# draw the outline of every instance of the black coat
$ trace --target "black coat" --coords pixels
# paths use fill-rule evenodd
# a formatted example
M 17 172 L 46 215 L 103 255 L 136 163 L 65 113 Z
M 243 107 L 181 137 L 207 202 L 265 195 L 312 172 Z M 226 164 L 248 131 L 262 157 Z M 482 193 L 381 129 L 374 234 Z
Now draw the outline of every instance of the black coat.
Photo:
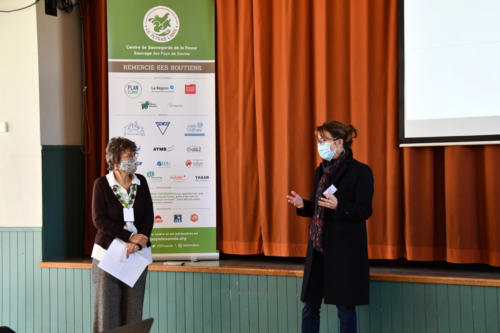
M 352 155 L 341 164 L 328 182 L 327 187 L 334 184 L 338 191 L 334 194 L 338 200 L 338 207 L 334 210 L 325 207 L 324 219 L 323 252 L 324 267 L 323 272 L 323 292 L 325 304 L 350 305 L 361 305 L 369 303 L 369 267 L 367 245 L 366 219 L 372 215 L 372 200 L 374 189 L 374 181 L 370 167 L 353 159 Z M 310 281 L 313 251 L 312 243 L 309 239 L 305 264 L 301 300 L 305 301 L 308 294 L 317 292 L 317 283 Z M 317 188 L 324 170 L 320 165 L 316 170 L 314 178 L 314 186 L 310 200 L 304 200 L 304 207 L 296 210 L 298 215 L 306 217 L 313 217 Z

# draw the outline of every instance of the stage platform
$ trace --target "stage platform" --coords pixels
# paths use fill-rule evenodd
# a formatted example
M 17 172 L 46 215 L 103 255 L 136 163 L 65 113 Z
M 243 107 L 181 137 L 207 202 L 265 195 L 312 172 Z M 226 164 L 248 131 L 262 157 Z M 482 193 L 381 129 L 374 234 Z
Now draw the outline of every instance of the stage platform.
M 500 268 L 492 267 L 485 265 L 463 265 L 443 263 L 430 263 L 380 260 L 372 260 L 370 267 L 370 280 L 377 281 L 408 282 L 442 284 L 500 287 Z M 255 256 L 227 256 L 219 261 L 179 262 L 155 262 L 148 267 L 150 271 L 232 274 L 303 277 L 303 271 L 304 259 L 296 258 L 274 258 Z M 69 260 L 49 262 L 40 262 L 39 267 L 46 268 L 91 269 L 91 258 L 79 258 Z

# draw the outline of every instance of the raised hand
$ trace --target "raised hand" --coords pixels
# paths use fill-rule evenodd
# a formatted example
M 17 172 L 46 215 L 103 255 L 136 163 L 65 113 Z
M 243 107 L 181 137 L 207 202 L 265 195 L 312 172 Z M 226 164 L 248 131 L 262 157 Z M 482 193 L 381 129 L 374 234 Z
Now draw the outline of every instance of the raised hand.
M 304 206 L 304 202 L 301 196 L 294 191 L 293 190 L 286 196 L 288 201 L 288 202 L 298 208 L 303 208 Z

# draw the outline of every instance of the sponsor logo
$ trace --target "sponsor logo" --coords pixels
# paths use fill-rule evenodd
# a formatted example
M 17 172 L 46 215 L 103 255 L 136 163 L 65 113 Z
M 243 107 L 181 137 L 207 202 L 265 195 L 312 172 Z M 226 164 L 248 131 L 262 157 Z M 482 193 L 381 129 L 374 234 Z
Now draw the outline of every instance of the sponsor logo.
M 169 85 L 167 86 L 152 86 L 151 88 L 151 92 L 156 93 L 173 93 L 175 90 L 175 86 L 173 85 Z
M 186 175 L 171 175 L 169 178 L 171 182 L 177 182 L 175 183 L 185 182 L 187 178 L 187 176 Z
M 168 104 L 169 109 L 170 108 L 182 108 L 185 106 L 182 104 L 177 104 L 170 102 Z
M 197 176 L 199 175 L 195 176 L 195 181 L 198 182 L 208 182 L 210 180 L 209 176 L 204 176 L 206 175 L 201 176 Z
M 168 161 L 157 161 L 156 164 L 157 167 L 162 168 L 171 168 L 171 163 Z
M 191 222 L 195 223 L 199 220 L 199 216 L 198 215 L 194 213 L 194 215 L 193 213 L 190 217 Z
M 205 136 L 205 133 L 203 133 L 203 122 L 198 122 L 195 124 L 191 124 L 186 127 L 186 131 L 185 136 Z
M 174 214 L 174 217 L 173 222 L 176 223 L 182 223 L 182 214 Z
M 170 152 L 174 150 L 175 149 L 175 145 L 170 145 L 172 146 L 164 147 L 153 147 L 153 151 L 157 151 Z
M 142 146 L 140 145 L 136 145 L 136 151 L 139 152 L 142 150 Z
M 151 108 L 157 108 L 157 105 L 153 103 L 150 101 L 143 101 L 145 102 L 140 102 L 141 108 L 141 110 L 147 110 Z
M 153 182 L 161 182 L 163 178 L 164 177 L 159 176 L 155 176 L 155 175 L 154 171 L 148 171 L 146 174 L 149 179 Z
M 186 160 L 185 165 L 187 168 L 193 167 L 197 168 L 205 166 L 204 165 L 204 161 L 201 159 L 194 159 L 190 160 Z
M 144 136 L 145 134 L 144 129 L 143 127 L 139 125 L 137 121 L 133 122 L 131 122 L 124 126 L 124 134 L 125 136 L 130 135 L 137 135 Z
M 136 98 L 140 96 L 142 92 L 142 87 L 140 83 L 136 81 L 131 81 L 126 84 L 125 83 L 124 91 L 126 95 L 130 98 Z
M 156 215 L 154 219 L 154 223 L 163 223 L 163 220 L 161 216 L 160 215 Z
M 185 87 L 185 94 L 196 94 L 196 84 L 186 84 Z
M 175 38 L 180 29 L 180 22 L 176 13 L 168 7 L 164 6 L 157 6 L 150 9 L 145 15 L 143 19 L 143 28 L 146 35 L 155 42 L 164 43 L 168 42 Z
M 155 122 L 161 134 L 164 135 L 170 125 L 171 122 Z
M 191 145 L 186 148 L 186 152 L 193 153 L 200 153 L 202 149 L 201 146 L 197 145 Z

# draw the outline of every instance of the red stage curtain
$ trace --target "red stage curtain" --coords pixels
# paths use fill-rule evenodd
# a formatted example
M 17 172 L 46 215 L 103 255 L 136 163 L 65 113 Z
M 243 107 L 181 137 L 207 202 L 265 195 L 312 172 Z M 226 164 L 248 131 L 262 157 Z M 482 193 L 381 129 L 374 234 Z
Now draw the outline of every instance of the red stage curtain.
M 295 210 L 287 205 L 285 195 L 291 188 L 307 197 L 311 191 L 313 171 L 319 162 L 314 141 L 314 127 L 327 120 L 335 119 L 352 124 L 359 129 L 360 135 L 353 145 L 354 157 L 372 166 L 375 178 L 374 214 L 368 223 L 370 257 L 387 259 L 404 258 L 411 260 L 442 260 L 459 263 L 485 263 L 500 267 L 500 242 L 494 242 L 500 235 L 500 209 L 495 201 L 500 197 L 500 146 L 398 148 L 397 71 L 397 0 L 364 1 L 234 0 L 217 0 L 216 5 L 217 27 L 217 63 L 219 214 L 218 248 L 226 254 L 264 254 L 274 256 L 304 256 L 308 221 L 295 216 Z M 104 1 L 83 1 L 86 29 L 87 78 L 89 83 L 90 128 L 94 154 L 87 157 L 87 184 L 104 171 L 103 152 L 107 127 L 105 16 Z M 91 226 L 88 222 L 87 240 L 91 239 Z
M 403 197 L 403 164 L 401 151 L 397 146 L 397 1 L 265 1 L 248 2 L 219 1 L 217 6 L 218 42 L 218 106 L 220 142 L 219 148 L 221 172 L 222 229 L 219 247 L 224 252 L 241 254 L 260 253 L 277 256 L 304 256 L 308 221 L 295 217 L 295 211 L 286 203 L 285 194 L 292 188 L 307 198 L 311 191 L 314 169 L 319 162 L 315 146 L 314 127 L 325 121 L 334 119 L 353 124 L 361 132 L 353 147 L 355 157 L 371 165 L 376 178 L 375 214 L 369 223 L 371 252 L 372 257 L 396 258 L 404 256 Z

